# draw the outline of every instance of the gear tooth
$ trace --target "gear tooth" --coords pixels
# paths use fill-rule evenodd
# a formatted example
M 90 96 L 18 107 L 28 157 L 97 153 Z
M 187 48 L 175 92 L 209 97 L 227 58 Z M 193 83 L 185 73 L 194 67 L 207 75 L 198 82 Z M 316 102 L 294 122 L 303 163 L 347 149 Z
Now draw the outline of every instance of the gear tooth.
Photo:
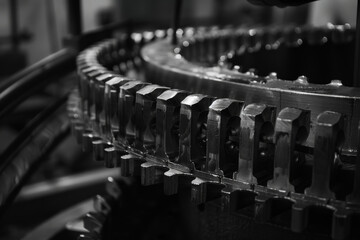
M 104 104 L 105 132 L 105 136 L 108 142 L 112 142 L 116 137 L 116 131 L 118 131 L 119 127 L 118 108 L 119 110 L 118 101 L 121 86 L 130 81 L 130 79 L 123 77 L 114 77 L 109 80 L 105 82 Z
M 303 110 L 295 108 L 284 108 L 279 114 L 276 120 L 275 131 L 275 137 L 274 135 L 275 143 L 274 170 L 274 178 L 268 182 L 267 186 L 274 189 L 293 192 L 295 191 L 291 181 L 295 177 L 291 175 L 295 158 L 294 153 L 296 143 L 301 143 L 306 141 L 310 127 L 310 111 Z
M 228 186 L 223 189 L 222 188 L 222 192 L 221 205 L 222 211 L 226 212 L 230 212 L 238 210 L 237 209 L 237 204 L 236 204 L 239 198 L 239 190 L 233 189 L 230 187 Z
M 96 132 L 100 133 L 100 128 L 99 124 L 100 120 L 100 112 L 102 109 L 103 96 L 104 92 L 104 87 L 101 82 L 110 78 L 113 75 L 109 75 L 105 69 L 100 68 L 87 73 L 86 75 L 88 78 L 87 94 L 87 98 L 85 102 L 87 111 L 87 115 L 86 120 L 87 118 Z
M 267 206 L 265 203 L 268 199 L 272 197 L 271 195 L 267 193 L 265 189 L 262 189 L 265 191 L 260 192 L 259 190 L 259 194 L 255 197 L 255 217 L 254 215 L 255 220 L 259 221 L 260 222 L 264 222 L 266 218 L 268 209 L 267 210 Z M 257 187 L 255 190 L 255 191 L 259 189 L 264 187 L 257 186 Z
M 190 184 L 193 179 L 195 178 L 191 173 L 187 173 L 173 169 L 169 169 L 168 171 L 164 172 L 163 181 L 164 179 L 164 194 L 167 195 L 174 195 L 178 193 L 181 187 L 182 188 L 190 188 Z
M 124 177 L 135 176 L 140 176 L 140 172 L 141 168 L 140 167 L 143 162 L 145 162 L 144 160 L 137 156 L 131 154 L 127 154 L 122 156 L 120 162 L 121 167 L 120 170 L 120 175 Z
M 206 202 L 221 198 L 221 191 L 225 186 L 219 182 L 213 181 L 204 180 L 199 178 L 195 178 L 191 183 L 191 200 L 194 204 L 198 205 L 205 204 Z
M 110 81 L 115 77 L 117 77 L 113 74 L 109 73 L 103 73 L 93 78 L 93 96 L 95 117 L 94 121 L 95 131 L 97 132 L 106 138 L 108 138 L 108 136 L 105 127 L 106 122 L 105 115 L 105 109 L 107 106 L 106 102 L 107 98 L 106 93 L 105 95 L 106 82 Z M 109 94 L 111 94 L 111 90 L 109 89 L 108 88 Z
M 287 228 L 291 228 L 291 213 L 294 202 L 291 198 L 287 197 L 286 193 L 279 194 L 273 190 L 264 189 L 263 188 L 264 192 L 259 192 L 259 194 L 255 196 L 255 219 L 260 222 L 270 222 L 273 224 Z M 262 187 L 258 186 L 254 190 L 258 190 Z
M 110 168 L 114 168 L 119 166 L 120 164 L 120 158 L 118 158 L 116 148 L 112 146 L 110 146 L 103 149 L 104 153 L 104 157 L 105 163 L 104 161 L 105 167 Z
M 104 159 L 104 145 L 106 144 L 102 139 L 98 139 L 93 141 L 92 140 L 93 157 L 94 161 L 103 161 Z
M 226 186 L 221 190 L 222 196 L 222 202 L 221 206 L 224 211 L 229 212 L 240 210 L 246 208 L 253 209 L 245 212 L 250 213 L 249 217 L 254 217 L 255 212 L 255 199 L 257 194 L 254 190 L 252 185 L 245 183 L 226 179 L 222 179 L 222 183 Z
M 257 184 L 258 182 L 256 175 L 260 176 L 256 173 L 261 172 L 263 167 L 260 163 L 260 155 L 258 154 L 260 150 L 260 142 L 267 146 L 269 152 L 272 144 L 276 113 L 276 108 L 264 105 L 265 104 L 248 104 L 240 114 L 241 121 L 240 124 L 240 138 L 238 166 L 238 170 L 234 175 L 234 179 L 251 184 Z M 264 182 L 264 179 L 259 179 L 259 182 Z
M 243 106 L 243 102 L 230 99 L 217 99 L 210 105 L 207 120 L 207 146 L 205 167 L 202 169 L 208 172 L 222 176 L 231 177 L 236 169 L 236 161 L 238 157 L 238 153 L 237 148 L 239 140 L 238 137 L 238 130 L 240 123 L 240 117 L 239 119 L 240 112 Z
M 148 85 L 141 89 L 136 92 L 135 115 L 135 136 L 134 149 L 142 153 L 148 153 L 152 154 L 155 150 L 156 126 L 156 100 L 158 96 L 168 89 L 168 88 L 156 85 Z
M 191 201 L 199 205 L 205 203 L 207 199 L 207 181 L 201 180 L 203 179 L 195 178 L 191 183 Z
M 344 120 L 342 114 L 334 112 L 326 111 L 317 116 L 316 124 L 315 140 L 314 153 L 314 163 L 312 168 L 313 172 L 312 177 L 313 175 L 311 186 L 305 190 L 305 194 L 315 196 L 321 198 L 330 198 L 335 199 L 335 194 L 330 190 L 331 174 L 333 168 L 334 160 L 335 153 L 339 151 L 344 141 L 345 137 L 343 127 L 344 129 Z
M 105 166 L 110 168 L 121 167 L 121 157 L 127 154 L 127 152 L 114 146 L 115 147 L 106 148 L 104 149 L 105 157 Z
M 348 218 L 345 220 L 347 214 L 341 214 L 347 212 L 342 204 L 336 201 L 330 202 L 326 199 L 318 198 L 297 193 L 292 193 L 292 198 L 295 202 L 292 207 L 291 222 L 291 230 L 298 233 L 309 232 L 319 234 L 331 235 L 335 236 L 335 235 L 339 236 L 349 234 L 345 231 L 347 231 L 350 223 Z M 346 225 L 337 225 L 342 223 Z
M 302 201 L 297 201 L 292 207 L 292 212 L 291 217 L 292 215 L 291 224 L 291 230 L 294 232 L 301 233 L 305 231 L 307 225 L 308 219 L 308 215 L 307 208 L 308 204 L 307 204 Z
M 164 166 L 148 162 L 144 162 L 146 163 L 141 164 L 141 184 L 145 186 L 153 185 L 163 183 L 163 179 L 164 173 L 165 172 L 169 169 L 165 167 Z
M 214 99 L 206 95 L 198 94 L 188 95 L 181 103 L 180 116 L 180 123 L 179 158 L 175 162 L 185 166 L 190 169 L 194 169 L 194 164 L 197 169 L 203 169 L 206 151 L 206 120 L 209 109 L 209 107 L 213 100 Z
M 174 195 L 178 193 L 179 183 L 179 175 L 181 175 L 181 172 L 171 169 L 170 170 L 164 173 L 164 194 L 167 195 Z
M 349 239 L 351 235 L 351 230 L 350 232 L 351 226 L 351 218 L 352 212 L 347 209 L 342 208 L 336 210 L 333 215 L 332 227 L 332 231 L 331 235 L 332 239 L 340 240 Z
M 135 128 L 134 130 L 135 123 L 134 118 L 135 120 L 135 106 L 136 92 L 148 84 L 140 81 L 129 81 L 120 87 L 118 111 L 119 121 L 119 131 L 117 141 L 118 144 L 124 148 L 126 148 L 133 143 L 135 136 Z
M 187 92 L 179 90 L 167 90 L 157 97 L 156 112 L 156 147 L 155 156 L 163 160 L 165 163 L 169 161 L 174 161 L 174 159 L 178 157 L 179 153 L 179 131 L 180 111 L 181 101 L 185 99 L 188 94 Z

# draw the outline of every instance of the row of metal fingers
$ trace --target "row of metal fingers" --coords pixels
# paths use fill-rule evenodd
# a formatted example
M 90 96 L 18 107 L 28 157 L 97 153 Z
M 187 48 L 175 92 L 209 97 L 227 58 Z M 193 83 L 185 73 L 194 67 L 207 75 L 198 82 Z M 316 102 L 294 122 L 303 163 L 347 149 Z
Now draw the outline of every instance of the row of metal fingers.
M 253 206 L 254 217 L 261 221 L 269 221 L 286 211 L 291 211 L 291 221 L 286 223 L 293 231 L 300 232 L 305 231 L 310 225 L 313 208 L 324 208 L 331 212 L 332 238 L 343 239 L 350 236 L 357 218 L 356 205 L 360 203 L 359 184 L 360 175 L 358 165 L 355 172 L 353 191 L 347 198 L 347 202 L 338 200 L 330 187 L 336 162 L 334 157 L 344 139 L 343 129 L 344 116 L 335 112 L 325 112 L 319 115 L 315 124 L 316 129 L 314 151 L 306 152 L 300 144 L 305 141 L 310 128 L 310 112 L 306 110 L 287 108 L 279 110 L 264 104 L 250 104 L 245 107 L 243 102 L 230 99 L 215 99 L 210 96 L 185 92 L 126 78 L 108 71 L 94 59 L 96 53 L 92 48 L 78 58 L 80 98 L 75 94 L 69 101 L 69 114 L 72 120 L 75 135 L 85 150 L 93 150 L 95 160 L 104 160 L 107 167 L 121 167 L 122 176 L 141 176 L 142 184 L 147 185 L 164 183 L 164 194 L 176 194 L 179 188 L 179 183 L 187 182 L 191 190 L 191 198 L 195 203 L 200 204 L 221 197 L 224 209 L 236 210 L 242 208 Z M 297 169 L 309 164 L 312 172 L 310 184 L 303 186 L 306 181 Z M 274 207 L 285 202 L 282 207 Z

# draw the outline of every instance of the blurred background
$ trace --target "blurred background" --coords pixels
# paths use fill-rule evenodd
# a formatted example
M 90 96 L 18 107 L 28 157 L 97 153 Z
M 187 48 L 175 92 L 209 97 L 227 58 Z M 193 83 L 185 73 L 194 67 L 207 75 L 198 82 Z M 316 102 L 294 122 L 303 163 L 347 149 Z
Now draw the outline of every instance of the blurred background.
M 0 0 L 0 62 L 2 66 L 6 63 L 5 67 L 0 67 L 0 76 L 8 75 L 47 56 L 63 47 L 63 40 L 68 34 L 68 15 L 66 6 L 67 0 Z M 182 26 L 218 24 L 223 25 L 230 24 L 235 25 L 244 24 L 249 25 L 262 24 L 306 24 L 323 25 L 330 21 L 335 24 L 346 23 L 355 24 L 356 8 L 356 0 L 345 0 L 339 1 L 333 0 L 319 1 L 299 7 L 278 8 L 254 6 L 243 0 L 196 0 L 194 1 L 183 1 L 181 21 Z M 83 31 L 89 31 L 111 22 L 130 19 L 143 24 L 144 27 L 170 27 L 173 10 L 173 1 L 163 0 L 134 0 L 130 1 L 120 0 L 87 0 L 82 2 L 82 15 Z

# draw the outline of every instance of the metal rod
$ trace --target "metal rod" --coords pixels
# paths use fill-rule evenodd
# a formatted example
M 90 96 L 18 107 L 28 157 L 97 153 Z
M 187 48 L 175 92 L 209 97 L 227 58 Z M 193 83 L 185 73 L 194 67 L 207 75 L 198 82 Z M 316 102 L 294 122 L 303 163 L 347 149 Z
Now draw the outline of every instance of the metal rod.
M 32 94 L 40 89 L 42 89 L 49 84 L 59 79 L 59 77 L 63 76 L 76 69 L 76 65 L 75 67 L 76 52 L 71 49 L 64 49 L 49 56 L 38 63 L 18 73 L 5 82 L 5 85 L 1 85 L 0 100 L 0 121 L 7 114 L 13 111 L 15 108 Z
M 10 10 L 10 22 L 12 45 L 13 49 L 17 49 L 19 44 L 18 33 L 18 25 L 17 6 L 17 0 L 9 0 Z
M 179 29 L 180 20 L 181 8 L 182 4 L 182 0 L 175 0 L 174 18 L 173 21 L 173 30 L 172 43 L 173 45 L 177 44 L 177 38 L 176 34 L 178 27 Z
M 77 36 L 81 34 L 82 32 L 82 19 L 81 4 L 81 0 L 67 0 L 68 12 L 68 21 L 69 33 L 73 36 Z
M 360 87 L 360 78 L 359 80 L 360 74 L 360 65 L 359 67 L 360 61 L 360 0 L 358 0 L 357 7 L 357 11 L 356 30 L 356 34 L 355 51 L 354 68 L 354 72 L 353 87 Z

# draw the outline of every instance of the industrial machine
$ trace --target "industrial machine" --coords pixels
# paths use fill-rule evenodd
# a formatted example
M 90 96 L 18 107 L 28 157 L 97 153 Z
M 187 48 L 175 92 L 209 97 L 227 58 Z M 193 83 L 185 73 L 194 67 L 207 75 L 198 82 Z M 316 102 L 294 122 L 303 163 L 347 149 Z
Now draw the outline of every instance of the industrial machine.
M 106 187 L 107 193 L 95 197 L 92 207 L 85 207 L 89 212 L 67 222 L 66 231 L 47 239 L 64 239 L 74 235 L 80 239 L 310 239 L 358 239 L 360 218 L 359 106 L 360 94 L 357 87 L 358 71 L 357 55 L 359 51 L 356 30 L 349 25 L 329 25 L 325 27 L 293 26 L 285 28 L 271 27 L 219 26 L 178 28 L 178 13 L 173 28 L 141 31 L 130 31 L 126 24 L 120 26 L 115 38 L 105 38 L 104 34 L 113 30 L 107 29 L 79 37 L 69 43 L 72 48 L 61 54 L 73 58 L 79 49 L 83 49 L 76 57 L 77 86 L 70 94 L 66 107 L 72 133 L 84 151 L 91 152 L 94 161 L 103 162 L 106 168 L 116 168 L 117 175 L 109 178 Z M 304 3 L 304 1 L 264 1 L 254 2 L 281 6 Z M 53 135 L 64 130 L 57 121 L 66 121 L 57 115 L 48 125 L 54 125 Z M 46 226 L 26 239 L 36 239 Z M 21 173 L 5 178 L 10 182 L 18 177 Z M 24 158 L 13 158 L 19 162 L 24 164 Z M 10 187 L 4 199 L 13 191 Z

